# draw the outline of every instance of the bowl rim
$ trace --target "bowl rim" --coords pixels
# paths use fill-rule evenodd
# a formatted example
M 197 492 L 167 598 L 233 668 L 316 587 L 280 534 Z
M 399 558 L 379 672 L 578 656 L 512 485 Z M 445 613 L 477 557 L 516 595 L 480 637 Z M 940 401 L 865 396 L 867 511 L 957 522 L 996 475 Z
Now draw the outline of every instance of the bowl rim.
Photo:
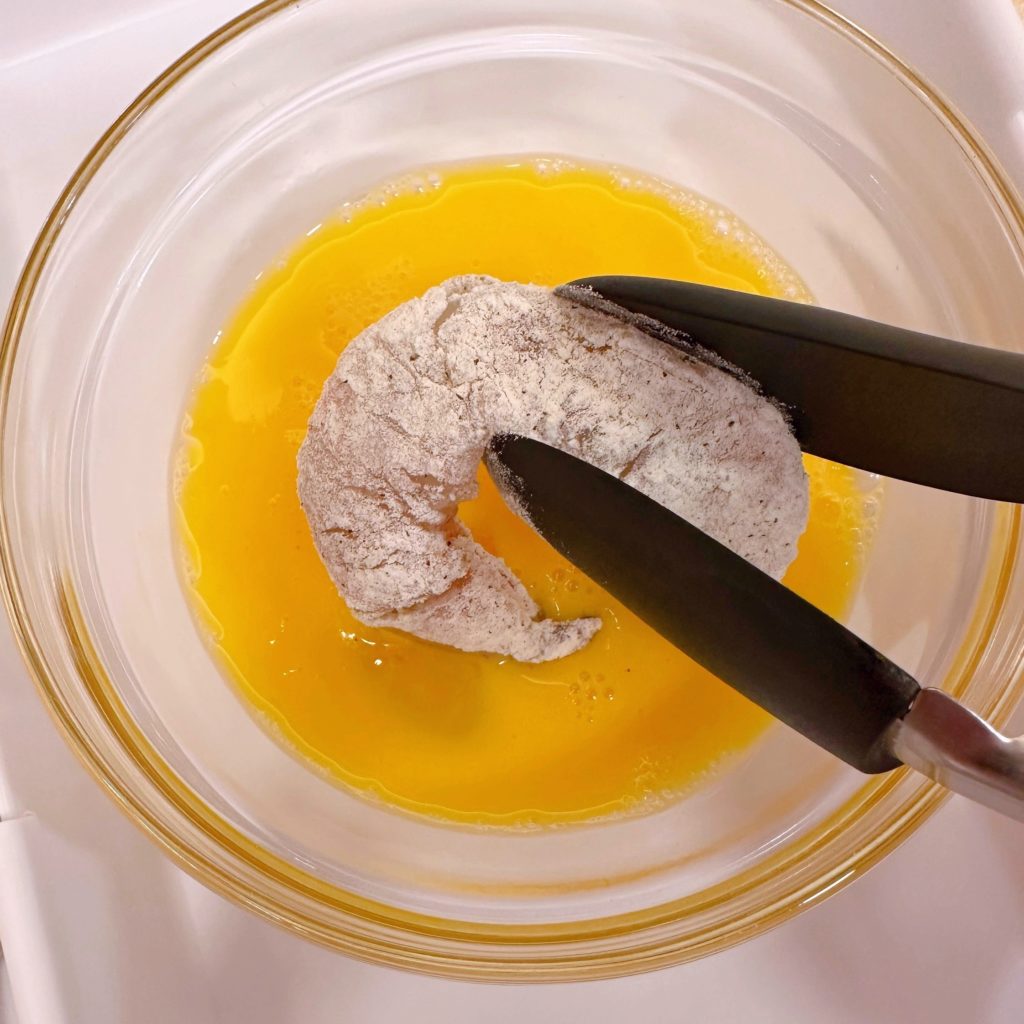
M 46 658 L 29 617 L 14 554 L 6 508 L 0 505 L 0 588 L 18 648 L 42 700 L 70 748 L 117 805 L 183 869 L 214 891 L 293 932 L 363 960 L 454 978 L 534 982 L 616 977 L 679 963 L 719 951 L 767 930 L 845 887 L 908 837 L 945 802 L 949 791 L 924 779 L 862 843 L 838 858 L 792 878 L 789 887 L 760 901 L 748 899 L 740 913 L 728 922 L 714 922 L 684 936 L 672 932 L 671 925 L 740 896 L 753 894 L 767 877 L 801 864 L 888 798 L 909 772 L 905 768 L 868 782 L 823 825 L 727 882 L 686 899 L 628 914 L 553 925 L 525 926 L 495 925 L 428 917 L 343 892 L 266 853 L 213 812 L 176 778 L 137 729 L 103 671 L 71 593 L 61 588 L 62 616 L 89 694 L 137 776 L 131 786 L 83 726 L 47 669 Z M 204 38 L 161 73 L 100 137 L 73 174 L 42 227 L 17 282 L 0 337 L 0 470 L 6 478 L 11 383 L 22 332 L 36 289 L 72 208 L 112 152 L 141 116 L 193 70 L 226 45 L 292 5 L 292 0 L 263 0 Z M 874 58 L 916 95 L 959 145 L 990 192 L 1019 243 L 1024 239 L 1024 203 L 971 125 L 913 69 L 856 24 L 817 0 L 776 0 L 780 4 L 807 15 Z M 989 612 L 973 629 L 973 651 L 984 650 L 998 619 L 1021 546 L 1021 509 L 1006 510 L 1008 541 L 999 560 Z M 1020 674 L 1009 680 L 984 713 L 998 726 L 1006 719 L 1024 688 Z M 136 790 L 139 781 L 178 815 L 174 829 Z M 324 921 L 310 910 L 326 906 L 345 915 L 345 928 Z M 622 948 L 608 941 L 627 933 L 642 940 Z M 963 678 L 970 663 L 956 671 Z

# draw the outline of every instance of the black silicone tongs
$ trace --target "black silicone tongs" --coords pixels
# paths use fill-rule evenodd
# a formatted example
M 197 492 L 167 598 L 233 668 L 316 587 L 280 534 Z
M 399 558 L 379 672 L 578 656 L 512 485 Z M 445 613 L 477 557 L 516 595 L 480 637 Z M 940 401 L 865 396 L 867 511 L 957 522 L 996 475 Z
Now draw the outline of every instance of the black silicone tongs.
M 613 476 L 540 442 L 505 436 L 495 441 L 487 458 L 499 487 L 552 545 L 695 660 L 800 733 L 863 772 L 878 773 L 906 764 L 969 797 L 1024 821 L 1024 739 L 1008 739 L 942 691 L 927 688 L 843 626 L 692 525 Z M 867 469 L 980 496 L 1024 501 L 1024 460 L 1009 458 L 1005 438 L 1024 423 L 1024 358 L 908 332 L 822 309 L 671 281 L 614 277 L 575 282 L 562 293 L 591 305 L 603 300 L 657 321 L 646 325 L 653 333 L 685 348 L 697 343 L 752 376 L 767 394 L 788 405 L 803 450 Z M 664 324 L 683 335 L 664 335 Z
M 1018 438 L 1024 437 L 1024 355 L 938 338 L 818 307 L 671 280 L 639 277 L 611 276 L 582 279 L 555 290 L 578 302 L 636 315 L 672 329 L 662 338 L 685 349 L 696 344 L 750 375 L 768 395 L 788 407 L 798 443 L 809 453 L 886 476 L 984 498 L 1024 503 L 1024 458 L 1015 451 Z

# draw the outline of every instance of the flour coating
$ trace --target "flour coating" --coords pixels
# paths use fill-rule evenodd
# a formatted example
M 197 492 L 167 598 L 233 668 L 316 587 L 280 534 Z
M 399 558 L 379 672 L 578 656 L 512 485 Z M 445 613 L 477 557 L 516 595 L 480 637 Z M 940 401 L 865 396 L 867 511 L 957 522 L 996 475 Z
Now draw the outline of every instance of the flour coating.
M 552 660 L 582 648 L 602 625 L 597 617 L 562 621 L 540 618 L 537 605 L 502 560 L 482 549 L 456 517 L 458 504 L 476 496 L 476 470 L 492 435 L 511 432 L 539 439 L 614 474 L 704 530 L 778 579 L 792 561 L 808 515 L 808 488 L 799 447 L 781 411 L 736 376 L 668 346 L 634 326 L 543 289 L 475 275 L 451 278 L 387 314 L 346 346 L 317 403 L 298 457 L 298 491 L 322 561 L 354 615 L 367 625 L 393 627 L 464 650 L 496 652 L 528 663 Z

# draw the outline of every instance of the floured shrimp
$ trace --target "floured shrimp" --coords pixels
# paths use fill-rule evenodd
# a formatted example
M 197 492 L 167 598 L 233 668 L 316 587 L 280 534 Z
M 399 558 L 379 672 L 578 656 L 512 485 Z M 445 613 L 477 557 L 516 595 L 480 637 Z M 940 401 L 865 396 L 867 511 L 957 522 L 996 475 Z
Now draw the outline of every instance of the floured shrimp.
M 476 495 L 476 467 L 494 434 L 515 433 L 539 439 L 613 473 L 780 579 L 793 558 L 808 514 L 808 490 L 799 447 L 779 409 L 735 377 L 652 338 L 637 328 L 537 287 L 478 277 L 456 277 L 399 306 L 346 346 L 316 405 L 298 458 L 300 499 L 326 569 L 355 616 L 367 625 L 393 627 L 467 651 L 490 651 L 533 663 L 557 658 L 582 648 L 601 626 L 596 617 L 561 621 L 539 618 L 538 606 L 503 562 L 480 547 L 457 518 L 458 504 Z

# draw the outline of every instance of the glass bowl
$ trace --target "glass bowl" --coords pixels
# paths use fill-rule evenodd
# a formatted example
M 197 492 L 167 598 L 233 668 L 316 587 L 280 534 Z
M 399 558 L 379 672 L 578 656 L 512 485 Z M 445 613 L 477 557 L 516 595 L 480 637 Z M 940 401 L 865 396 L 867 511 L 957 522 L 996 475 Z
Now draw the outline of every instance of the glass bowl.
M 6 325 L 3 353 L 3 563 L 6 600 L 31 673 L 70 744 L 119 805 L 190 872 L 216 890 L 302 935 L 368 960 L 451 975 L 514 980 L 589 978 L 643 970 L 708 954 L 775 925 L 851 881 L 914 829 L 943 799 L 937 786 L 905 770 L 870 779 L 842 766 L 780 726 L 704 786 L 650 815 L 530 832 L 462 828 L 397 812 L 354 796 L 300 763 L 258 726 L 220 676 L 192 620 L 177 574 L 170 468 L 188 392 L 216 332 L 265 267 L 343 203 L 408 170 L 455 160 L 541 152 L 630 166 L 700 192 L 733 211 L 797 270 L 822 304 L 991 346 L 1011 346 L 1024 319 L 1024 226 L 1020 205 L 971 131 L 922 81 L 863 33 L 816 3 L 781 0 L 590 2 L 575 0 L 479 0 L 474 5 L 275 0 L 255 8 L 198 46 L 156 81 L 95 146 L 54 210 L 30 256 Z M 1019 510 L 890 481 L 850 625 L 927 685 L 942 686 L 998 725 L 1021 692 L 1022 590 Z

